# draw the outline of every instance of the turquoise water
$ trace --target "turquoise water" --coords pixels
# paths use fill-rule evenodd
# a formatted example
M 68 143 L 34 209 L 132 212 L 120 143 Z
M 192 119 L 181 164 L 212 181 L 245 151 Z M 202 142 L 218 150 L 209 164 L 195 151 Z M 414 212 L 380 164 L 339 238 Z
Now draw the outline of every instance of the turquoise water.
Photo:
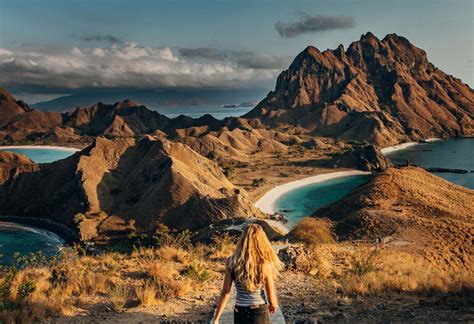
M 470 170 L 474 170 L 474 138 L 461 138 L 457 139 L 443 140 L 414 145 L 403 150 L 393 152 L 386 155 L 394 164 L 404 164 L 407 160 L 416 165 L 422 167 L 434 167 L 453 168 Z M 447 173 L 434 173 L 437 175 L 449 181 L 474 190 L 474 173 L 461 174 Z
M 10 265 L 14 259 L 14 255 L 17 251 L 22 255 L 38 252 L 42 252 L 46 256 L 52 256 L 58 253 L 60 247 L 64 244 L 64 240 L 57 235 L 49 231 L 32 227 L 29 227 L 14 223 L 0 221 L 0 265 Z
M 4 149 L 0 147 L 0 151 L 8 151 L 16 153 L 25 155 L 35 162 L 40 163 L 48 163 L 63 159 L 68 157 L 74 154 L 74 152 L 66 150 L 56 150 L 44 148 L 32 148 Z
M 276 201 L 276 207 L 277 211 L 285 216 L 288 220 L 288 224 L 290 227 L 295 225 L 301 218 L 310 215 L 319 208 L 329 203 L 335 202 L 340 199 L 352 190 L 366 182 L 370 179 L 371 175 L 355 175 L 325 181 L 318 183 L 311 184 L 289 192 Z
M 13 256 L 16 252 L 23 256 L 32 253 L 40 252 L 47 256 L 51 256 L 56 254 L 65 241 L 52 232 L 45 230 L 13 223 L 0 221 L 0 265 L 9 265 L 13 260 Z M 9 151 L 26 155 L 35 162 L 40 163 L 47 163 L 66 158 L 75 153 L 74 152 L 63 150 L 56 150 L 45 148 L 23 149 L 4 149 L 0 148 L 0 151 Z

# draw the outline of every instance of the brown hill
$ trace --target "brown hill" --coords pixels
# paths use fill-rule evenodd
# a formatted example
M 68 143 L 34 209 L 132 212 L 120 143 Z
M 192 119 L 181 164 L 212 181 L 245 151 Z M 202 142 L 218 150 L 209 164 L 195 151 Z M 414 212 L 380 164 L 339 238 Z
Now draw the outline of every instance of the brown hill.
M 16 101 L 14 97 L 5 90 L 0 89 L 0 140 L 11 143 L 25 141 L 54 141 L 55 143 L 78 142 L 83 138 L 106 135 L 124 137 L 130 137 L 138 135 L 152 134 L 158 131 L 173 133 L 178 129 L 193 127 L 201 127 L 217 129 L 221 127 L 222 122 L 208 115 L 195 119 L 186 116 L 182 116 L 172 119 L 153 111 L 142 105 L 138 105 L 128 100 L 121 101 L 111 105 L 98 103 L 90 107 L 79 107 L 72 111 L 63 113 L 55 112 L 46 112 L 30 108 L 21 101 Z
M 467 85 L 440 70 L 430 63 L 425 52 L 411 44 L 408 40 L 395 34 L 391 34 L 380 40 L 368 32 L 358 41 L 352 43 L 345 52 L 341 44 L 337 49 L 320 52 L 317 48 L 310 46 L 298 55 L 288 69 L 279 75 L 275 89 L 255 108 L 243 117 L 258 119 L 265 124 L 283 128 L 299 126 L 314 134 L 322 136 L 336 136 L 344 139 L 361 140 L 384 146 L 407 140 L 420 140 L 425 138 L 470 135 L 474 135 L 474 91 Z
M 382 239 L 395 245 L 419 252 L 429 260 L 437 263 L 440 267 L 472 269 L 474 252 L 472 242 L 474 238 L 474 191 L 454 184 L 418 168 L 412 167 L 406 167 L 401 169 L 389 168 L 383 173 L 375 176 L 371 181 L 355 190 L 347 196 L 336 203 L 331 204 L 316 211 L 313 216 L 329 218 L 336 223 L 335 230 L 340 239 Z
M 69 158 L 49 164 L 37 165 L 20 156 L 9 153 L 0 153 L 0 170 L 7 170 L 0 188 L 0 214 L 36 217 L 47 215 L 52 220 L 74 227 L 78 223 L 83 238 L 103 239 L 123 235 L 132 232 L 148 232 L 153 230 L 158 223 L 164 223 L 174 228 L 198 229 L 227 218 L 257 216 L 262 216 L 253 206 L 245 192 L 233 186 L 222 173 L 221 169 L 213 162 L 203 157 L 185 145 L 147 136 L 139 142 L 131 138 L 110 140 L 98 137 L 91 146 Z M 83 213 L 87 216 L 74 220 L 76 213 Z M 12 160 L 18 160 L 22 163 L 12 165 Z

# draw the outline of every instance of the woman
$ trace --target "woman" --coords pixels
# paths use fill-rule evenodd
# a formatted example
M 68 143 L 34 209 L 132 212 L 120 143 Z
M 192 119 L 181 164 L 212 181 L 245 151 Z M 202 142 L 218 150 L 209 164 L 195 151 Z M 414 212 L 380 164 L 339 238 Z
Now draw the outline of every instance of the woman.
M 259 323 L 270 323 L 270 315 L 276 311 L 278 305 L 274 283 L 274 281 L 281 267 L 281 263 L 277 256 L 273 250 L 271 244 L 261 226 L 257 224 L 249 224 L 244 230 L 240 238 L 233 255 L 227 260 L 223 286 L 216 311 L 213 319 L 213 323 L 217 323 L 228 300 L 231 292 L 232 282 L 234 282 L 236 289 L 236 302 L 234 310 L 234 323 Z

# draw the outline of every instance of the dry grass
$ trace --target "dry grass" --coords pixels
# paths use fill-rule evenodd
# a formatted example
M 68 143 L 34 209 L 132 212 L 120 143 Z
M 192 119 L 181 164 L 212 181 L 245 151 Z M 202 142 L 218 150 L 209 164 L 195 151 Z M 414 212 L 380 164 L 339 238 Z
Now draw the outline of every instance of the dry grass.
M 329 220 L 323 219 L 318 219 L 310 217 L 305 217 L 297 224 L 289 234 L 288 238 L 293 241 L 303 242 L 305 244 L 311 247 L 320 244 L 334 243 L 334 235 L 332 229 L 332 224 Z
M 157 297 L 157 292 L 156 285 L 152 282 L 149 282 L 149 281 L 144 284 L 140 286 L 135 287 L 135 293 L 137 298 L 141 305 L 145 306 L 152 306 L 158 304 L 159 300 Z
M 0 272 L 0 323 L 29 323 L 62 315 L 72 315 L 82 312 L 98 302 L 113 308 L 118 311 L 122 311 L 134 305 L 151 306 L 163 301 L 185 296 L 195 289 L 202 290 L 202 286 L 210 277 L 215 265 L 203 256 L 211 254 L 208 246 L 205 250 L 202 246 L 185 248 L 176 246 L 163 246 L 159 248 L 141 248 L 130 254 L 108 253 L 96 256 L 82 256 L 71 252 L 65 255 L 62 259 L 42 265 L 29 265 L 25 267 L 5 269 Z
M 119 284 L 114 286 L 113 287 L 109 292 L 109 297 L 110 301 L 116 310 L 123 310 L 125 306 L 129 300 L 131 294 L 130 293 L 130 289 L 127 285 L 123 284 Z
M 353 271 L 344 276 L 341 281 L 343 290 L 347 295 L 378 295 L 389 291 L 420 293 L 422 294 L 445 293 L 461 293 L 474 291 L 474 277 L 468 271 L 458 272 L 442 270 L 422 257 L 402 252 L 390 251 L 384 253 L 376 256 L 376 260 L 368 261 L 370 263 L 377 263 L 376 268 L 371 264 L 361 266 L 365 267 L 366 271 Z M 367 259 L 357 262 L 367 262 Z
M 404 252 L 391 248 L 381 248 L 366 244 L 359 246 L 355 246 L 336 244 L 328 244 L 315 247 L 308 252 L 302 253 L 297 260 L 294 270 L 310 274 L 316 278 L 327 282 L 328 279 L 341 289 L 344 294 L 348 296 L 362 295 L 367 296 L 374 296 L 392 292 L 400 292 L 420 294 L 451 293 L 471 294 L 474 290 L 474 276 L 467 271 L 447 271 L 418 254 Z

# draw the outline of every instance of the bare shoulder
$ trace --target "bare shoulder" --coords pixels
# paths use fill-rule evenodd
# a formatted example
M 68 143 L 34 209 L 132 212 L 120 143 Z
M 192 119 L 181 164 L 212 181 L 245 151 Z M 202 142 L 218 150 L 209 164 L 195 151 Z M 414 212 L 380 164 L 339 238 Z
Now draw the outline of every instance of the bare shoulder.
M 273 277 L 272 276 L 273 270 L 271 264 L 268 262 L 267 262 L 262 265 L 262 271 L 265 276 Z

